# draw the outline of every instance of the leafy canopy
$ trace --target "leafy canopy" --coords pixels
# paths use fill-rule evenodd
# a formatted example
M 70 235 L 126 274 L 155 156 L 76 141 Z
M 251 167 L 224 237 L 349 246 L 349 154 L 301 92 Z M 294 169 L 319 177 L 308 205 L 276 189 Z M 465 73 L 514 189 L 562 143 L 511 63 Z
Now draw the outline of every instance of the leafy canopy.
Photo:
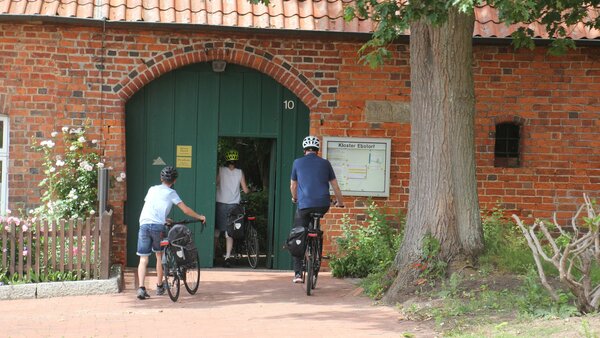
M 500 21 L 508 25 L 513 24 L 522 24 L 527 25 L 536 22 L 544 26 L 551 41 L 549 53 L 554 54 L 561 54 L 576 46 L 574 41 L 568 38 L 573 25 L 582 23 L 589 28 L 600 29 L 600 0 L 585 1 L 579 0 L 491 0 L 486 2 L 469 0 L 455 0 L 451 1 L 433 0 L 410 1 L 404 0 L 355 0 L 353 4 L 345 8 L 344 17 L 348 21 L 355 18 L 364 19 L 368 18 L 377 22 L 377 27 L 370 41 L 363 46 L 360 51 L 365 61 L 373 66 L 379 65 L 391 55 L 386 46 L 393 42 L 395 38 L 406 33 L 411 23 L 423 20 L 433 25 L 439 25 L 445 22 L 451 9 L 455 9 L 461 12 L 473 15 L 475 8 L 489 5 L 497 10 Z M 526 47 L 532 49 L 534 45 L 534 31 L 526 27 L 522 27 L 512 34 L 514 46 L 518 48 Z

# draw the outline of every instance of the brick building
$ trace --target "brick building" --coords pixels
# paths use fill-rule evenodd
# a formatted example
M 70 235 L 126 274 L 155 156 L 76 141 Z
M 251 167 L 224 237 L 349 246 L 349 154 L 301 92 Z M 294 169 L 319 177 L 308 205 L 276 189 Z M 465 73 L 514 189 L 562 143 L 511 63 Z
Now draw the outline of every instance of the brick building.
M 374 70 L 358 62 L 357 52 L 373 28 L 369 22 L 344 22 L 341 17 L 342 2 L 312 1 L 279 1 L 269 7 L 222 1 L 200 2 L 190 5 L 153 6 L 134 1 L 109 2 L 0 0 L 0 121 L 3 127 L 2 160 L 2 208 L 26 209 L 40 204 L 41 156 L 31 149 L 31 137 L 45 138 L 63 126 L 76 126 L 91 120 L 90 136 L 100 139 L 105 158 L 117 172 L 127 171 L 127 181 L 112 188 L 109 202 L 115 212 L 115 262 L 128 263 L 138 226 L 134 221 L 141 198 L 133 185 L 145 188 L 155 180 L 152 167 L 135 167 L 137 152 L 145 162 L 153 158 L 151 132 L 139 133 L 141 140 L 130 139 L 153 122 L 153 104 L 160 104 L 161 93 L 172 92 L 169 117 L 183 116 L 178 102 L 186 101 L 185 89 L 176 89 L 186 71 L 202 78 L 213 61 L 226 61 L 226 73 L 237 69 L 242 76 L 281 93 L 259 104 L 291 102 L 298 108 L 290 118 L 284 106 L 262 117 L 261 124 L 252 128 L 253 115 L 246 116 L 242 126 L 198 111 L 195 133 L 197 138 L 170 144 L 170 161 L 174 161 L 175 145 L 194 143 L 194 168 L 204 168 L 188 173 L 206 194 L 214 194 L 213 170 L 217 158 L 213 140 L 223 136 L 268 137 L 276 141 L 278 190 L 273 192 L 272 218 L 269 233 L 273 268 L 287 268 L 290 259 L 278 249 L 291 223 L 292 207 L 289 203 L 289 169 L 293 158 L 299 155 L 299 139 L 308 132 L 324 137 L 385 138 L 391 140 L 389 195 L 374 199 L 392 210 L 406 209 L 408 194 L 410 139 L 409 120 L 410 78 L 408 42 L 401 39 L 394 46 L 394 61 Z M 548 217 L 556 210 L 560 218 L 569 217 L 580 203 L 583 192 L 597 197 L 600 190 L 600 32 L 576 27 L 570 36 L 578 41 L 578 49 L 560 57 L 549 56 L 542 44 L 536 50 L 513 50 L 507 37 L 511 31 L 485 10 L 478 10 L 474 41 L 476 111 L 476 157 L 480 204 L 483 209 L 493 208 L 497 203 L 524 216 Z M 332 249 L 332 238 L 340 232 L 342 211 L 358 222 L 364 221 L 367 196 L 347 196 L 348 209 L 331 211 L 325 221 L 328 249 Z M 212 217 L 209 199 L 198 199 L 193 207 Z M 212 87 L 207 79 L 197 91 L 199 103 Z M 228 103 L 224 94 L 233 88 L 223 85 L 217 89 L 220 96 L 219 107 Z M 166 124 L 165 135 L 176 139 L 177 124 Z M 217 126 L 211 142 L 201 138 Z M 128 120 L 128 114 L 142 117 Z M 210 243 L 210 235 L 201 240 Z M 270 118 L 276 125 L 267 125 Z

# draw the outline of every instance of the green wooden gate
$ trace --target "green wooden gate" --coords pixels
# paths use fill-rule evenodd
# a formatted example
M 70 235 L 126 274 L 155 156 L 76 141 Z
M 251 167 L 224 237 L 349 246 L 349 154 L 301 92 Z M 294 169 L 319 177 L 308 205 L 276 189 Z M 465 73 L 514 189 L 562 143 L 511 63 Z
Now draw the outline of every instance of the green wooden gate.
M 272 177 L 269 200 L 268 253 L 272 255 L 271 266 L 276 269 L 287 269 L 291 267 L 289 254 L 281 248 L 292 224 L 294 208 L 290 202 L 289 179 L 293 160 L 301 154 L 301 140 L 309 131 L 309 110 L 293 93 L 266 75 L 245 67 L 228 64 L 225 71 L 220 73 L 213 72 L 210 63 L 201 63 L 188 66 L 166 74 L 150 83 L 133 96 L 126 105 L 127 199 L 125 213 L 127 230 L 127 265 L 135 267 L 138 263 L 136 248 L 139 226 L 138 221 L 147 189 L 152 185 L 160 184 L 159 172 L 166 165 L 175 165 L 181 175 L 174 186 L 184 202 L 195 210 L 207 216 L 208 222 L 204 232 L 194 231 L 195 241 L 200 250 L 202 267 L 210 267 L 213 263 L 213 241 L 217 158 L 217 141 L 220 136 L 270 138 L 276 140 L 271 162 Z M 184 216 L 175 206 L 172 219 L 180 219 Z

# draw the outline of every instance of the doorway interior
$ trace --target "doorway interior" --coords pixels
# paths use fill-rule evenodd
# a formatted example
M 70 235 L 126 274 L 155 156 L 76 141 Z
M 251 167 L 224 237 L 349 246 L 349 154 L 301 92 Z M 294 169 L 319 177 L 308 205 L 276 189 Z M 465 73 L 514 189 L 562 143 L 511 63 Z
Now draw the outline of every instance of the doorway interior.
M 241 190 L 241 199 L 247 201 L 246 209 L 248 215 L 256 217 L 255 225 L 258 233 L 259 245 L 259 256 L 257 268 L 270 268 L 272 260 L 273 226 L 273 220 L 272 213 L 274 209 L 273 202 L 273 192 L 271 188 L 274 184 L 272 175 L 274 166 L 272 162 L 274 157 L 272 153 L 275 146 L 275 139 L 251 137 L 219 137 L 217 144 L 217 166 L 226 166 L 225 153 L 230 150 L 238 150 L 239 158 L 236 167 L 242 170 L 250 193 L 246 194 Z M 222 235 L 215 244 L 215 255 L 214 266 L 224 266 L 225 241 Z M 236 258 L 230 267 L 249 267 L 243 253 L 237 253 Z

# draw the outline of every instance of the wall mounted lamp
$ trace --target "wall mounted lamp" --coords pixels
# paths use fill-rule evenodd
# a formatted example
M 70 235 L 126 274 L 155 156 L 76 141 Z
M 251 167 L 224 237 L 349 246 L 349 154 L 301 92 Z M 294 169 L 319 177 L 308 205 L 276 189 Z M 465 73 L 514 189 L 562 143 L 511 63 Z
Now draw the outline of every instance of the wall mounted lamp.
M 215 60 L 213 61 L 212 62 L 212 70 L 217 73 L 222 72 L 225 70 L 227 64 L 226 61 L 222 60 Z

